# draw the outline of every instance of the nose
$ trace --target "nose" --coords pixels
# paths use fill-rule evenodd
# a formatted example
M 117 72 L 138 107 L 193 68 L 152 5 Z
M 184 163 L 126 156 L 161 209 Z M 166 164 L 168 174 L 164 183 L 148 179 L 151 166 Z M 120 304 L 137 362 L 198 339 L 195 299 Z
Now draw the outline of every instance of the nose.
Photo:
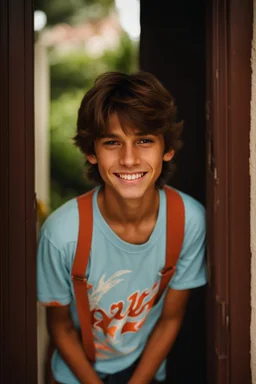
M 130 168 L 134 166 L 134 165 L 138 165 L 140 163 L 139 152 L 137 148 L 131 145 L 125 145 L 127 146 L 123 146 L 123 147 L 120 154 L 120 164 L 122 165 Z

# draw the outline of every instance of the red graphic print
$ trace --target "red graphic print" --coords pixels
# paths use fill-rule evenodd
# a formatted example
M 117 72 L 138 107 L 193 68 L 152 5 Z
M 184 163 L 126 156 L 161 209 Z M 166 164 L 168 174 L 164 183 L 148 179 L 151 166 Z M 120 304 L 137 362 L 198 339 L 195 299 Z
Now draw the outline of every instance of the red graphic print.
M 145 322 L 148 314 L 150 310 L 153 306 L 157 293 L 158 289 L 158 282 L 153 285 L 153 287 L 149 290 L 145 290 L 140 294 L 136 292 L 130 295 L 127 301 L 130 303 L 125 311 L 125 306 L 123 301 L 119 301 L 118 303 L 112 304 L 108 314 L 102 308 L 97 308 L 92 311 L 93 327 L 95 329 L 101 329 L 104 333 L 112 338 L 116 336 L 117 331 L 121 330 L 120 331 L 122 335 L 128 332 L 137 332 L 142 326 Z

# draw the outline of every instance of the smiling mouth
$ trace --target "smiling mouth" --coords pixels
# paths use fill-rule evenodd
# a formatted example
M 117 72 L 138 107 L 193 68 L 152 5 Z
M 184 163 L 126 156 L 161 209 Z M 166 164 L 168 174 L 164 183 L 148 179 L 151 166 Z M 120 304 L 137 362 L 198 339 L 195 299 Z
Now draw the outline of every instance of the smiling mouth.
M 115 175 L 119 178 L 123 180 L 129 181 L 133 181 L 141 179 L 142 177 L 146 175 L 147 172 L 140 172 L 136 173 L 131 173 L 133 174 L 129 173 L 125 174 L 126 173 L 115 173 Z

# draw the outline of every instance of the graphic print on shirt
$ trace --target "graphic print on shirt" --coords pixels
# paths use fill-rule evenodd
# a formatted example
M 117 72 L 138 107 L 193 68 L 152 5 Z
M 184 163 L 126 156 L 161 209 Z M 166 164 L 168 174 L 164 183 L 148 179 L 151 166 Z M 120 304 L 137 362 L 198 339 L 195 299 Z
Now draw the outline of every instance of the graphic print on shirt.
M 127 333 L 136 333 L 142 326 L 145 322 L 148 314 L 154 303 L 159 287 L 159 282 L 157 282 L 150 288 L 132 293 L 128 296 L 126 301 L 121 300 L 115 303 L 112 303 L 107 311 L 100 307 L 100 301 L 105 294 L 124 280 L 121 276 L 133 272 L 130 270 L 122 270 L 115 273 L 107 280 L 105 273 L 100 279 L 96 287 L 90 285 L 91 289 L 89 292 L 89 300 L 92 316 L 93 332 L 97 357 L 101 359 L 107 359 L 113 357 L 113 354 L 118 355 L 118 345 L 122 340 L 122 336 Z M 133 349 L 129 348 L 125 353 L 131 353 Z M 122 346 L 122 355 L 124 352 Z

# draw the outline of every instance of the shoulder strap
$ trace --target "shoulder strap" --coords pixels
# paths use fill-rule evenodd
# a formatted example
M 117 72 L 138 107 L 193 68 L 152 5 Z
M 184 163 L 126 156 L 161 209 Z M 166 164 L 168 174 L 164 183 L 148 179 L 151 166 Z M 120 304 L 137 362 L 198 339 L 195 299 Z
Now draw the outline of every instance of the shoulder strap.
M 166 219 L 166 257 L 165 266 L 160 272 L 161 276 L 161 280 L 159 289 L 156 301 L 158 301 L 168 284 L 175 271 L 175 267 L 179 257 L 181 250 L 183 242 L 184 237 L 185 217 L 185 213 L 184 204 L 182 199 L 179 193 L 170 187 L 166 186 L 165 185 L 164 190 L 166 194 L 166 202 L 167 206 Z
M 93 211 L 92 196 L 94 191 L 93 190 L 77 198 L 79 217 L 79 227 L 77 247 L 72 270 L 72 277 L 75 295 L 78 314 L 81 330 L 82 338 L 84 349 L 89 361 L 94 362 L 95 360 L 95 350 L 92 332 L 92 324 L 87 289 L 87 280 L 85 277 L 86 269 L 89 261 L 92 238 L 93 224 Z
M 74 288 L 77 308 L 81 329 L 83 345 L 87 356 L 91 362 L 95 362 L 95 350 L 92 332 L 92 324 L 87 289 L 87 280 L 85 277 L 86 270 L 89 259 L 92 238 L 93 222 L 93 214 L 92 199 L 93 191 L 91 191 L 77 198 L 79 215 L 79 228 L 77 248 L 72 270 L 72 277 Z M 156 302 L 160 298 L 175 271 L 175 267 L 181 250 L 184 236 L 185 214 L 183 201 L 179 193 L 169 187 L 165 186 L 164 188 L 166 195 L 167 206 L 166 223 L 166 259 L 165 266 L 161 272 L 161 280 Z

